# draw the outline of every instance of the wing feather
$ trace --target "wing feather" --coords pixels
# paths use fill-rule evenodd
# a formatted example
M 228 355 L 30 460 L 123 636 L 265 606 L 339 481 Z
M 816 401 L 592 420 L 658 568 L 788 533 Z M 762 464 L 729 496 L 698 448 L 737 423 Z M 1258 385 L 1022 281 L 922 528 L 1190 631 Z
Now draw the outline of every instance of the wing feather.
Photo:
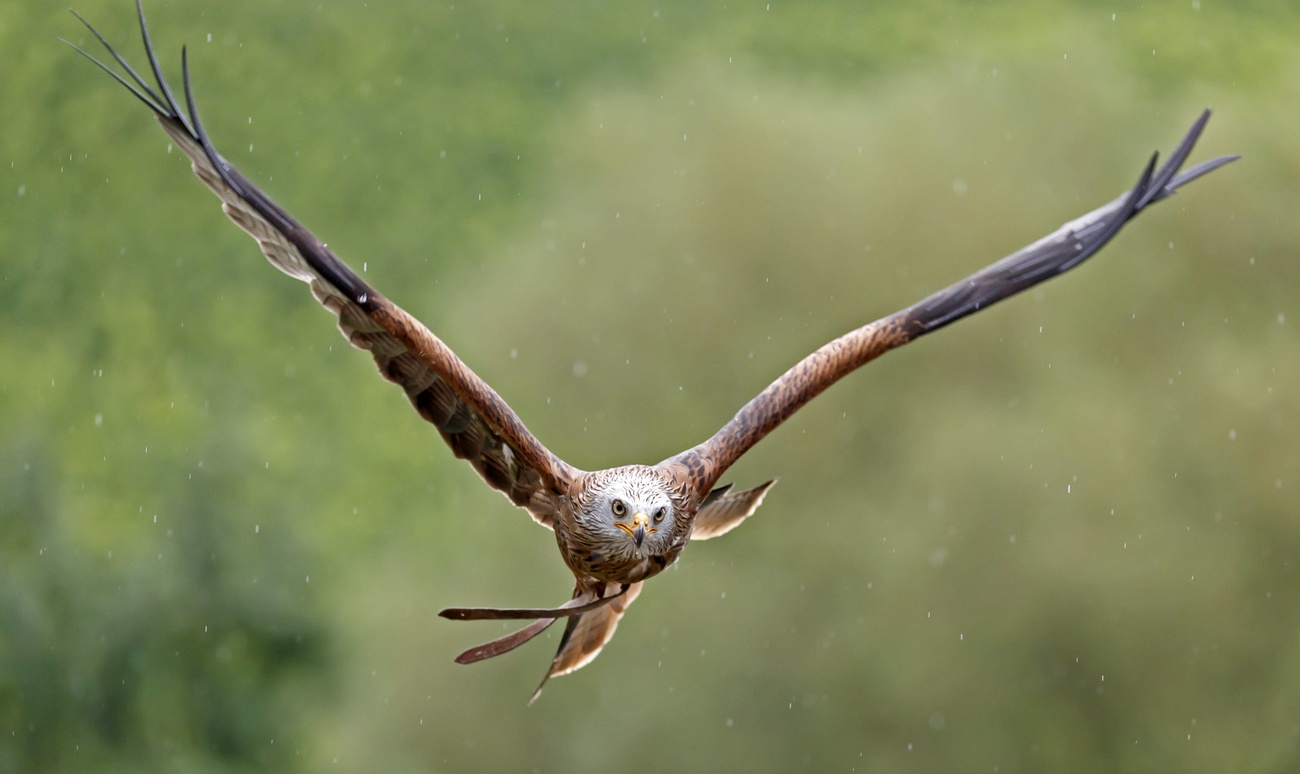
M 151 109 L 161 126 L 190 161 L 195 175 L 218 196 L 228 217 L 255 240 L 270 263 L 285 274 L 309 284 L 316 301 L 338 317 L 338 328 L 353 346 L 369 351 L 383 377 L 401 386 L 419 415 L 434 425 L 457 457 L 467 460 L 483 479 L 544 526 L 553 527 L 559 498 L 579 472 L 546 449 L 531 433 L 508 405 L 423 324 L 374 290 L 310 232 L 235 169 L 214 148 L 203 127 L 194 104 L 186 54 L 182 55 L 187 110 L 181 109 L 160 69 L 139 0 L 137 9 L 143 42 L 158 89 L 154 91 L 112 46 L 81 17 L 77 16 L 128 75 L 124 77 L 72 43 L 73 47 L 103 69 Z
M 1156 169 L 1157 156 L 1152 157 L 1132 189 L 1111 202 L 1065 225 L 1038 241 L 907 308 L 838 337 L 798 362 L 747 404 L 709 440 L 659 464 L 689 478 L 698 498 L 708 493 L 721 475 L 745 452 L 830 385 L 884 353 L 1077 266 L 1104 246 L 1121 228 L 1147 206 L 1172 195 L 1181 186 L 1238 158 L 1234 155 L 1211 160 L 1179 173 L 1211 114 L 1204 110 L 1163 168 Z
M 713 490 L 701 505 L 697 513 L 690 537 L 691 541 L 702 541 L 725 534 L 738 526 L 760 506 L 768 490 L 777 482 L 775 478 L 756 487 L 739 492 L 730 491 L 732 485 L 728 484 Z

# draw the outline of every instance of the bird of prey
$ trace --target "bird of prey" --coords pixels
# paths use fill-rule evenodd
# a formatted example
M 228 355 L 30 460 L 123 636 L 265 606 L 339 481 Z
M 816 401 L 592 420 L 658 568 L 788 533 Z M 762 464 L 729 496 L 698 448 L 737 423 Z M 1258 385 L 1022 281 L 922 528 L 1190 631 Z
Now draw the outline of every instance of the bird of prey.
M 1153 155 L 1130 190 L 1015 253 L 902 310 L 844 334 L 803 358 L 746 404 L 710 438 L 656 464 L 583 471 L 568 464 L 544 447 L 500 396 L 424 325 L 370 286 L 319 239 L 218 154 L 195 107 L 186 54 L 182 48 L 183 109 L 163 75 L 138 1 L 139 26 L 155 86 L 151 86 L 90 24 L 77 15 L 126 75 L 76 47 L 146 105 L 177 147 L 191 160 L 194 173 L 217 195 L 228 218 L 254 238 L 273 267 L 308 284 L 317 301 L 337 317 L 340 331 L 355 347 L 370 351 L 382 376 L 402 387 L 419 415 L 435 426 L 456 457 L 467 460 L 486 482 L 553 532 L 563 559 L 576 579 L 571 599 L 558 607 L 537 609 L 453 608 L 439 614 L 454 620 L 501 619 L 532 620 L 524 629 L 463 652 L 456 661 L 470 663 L 511 651 L 563 617 L 567 621 L 559 646 L 533 699 L 550 677 L 569 673 L 589 663 L 607 643 L 644 582 L 672 564 L 689 542 L 714 538 L 737 527 L 758 508 L 775 480 L 739 492 L 718 481 L 743 454 L 830 385 L 882 354 L 1075 267 L 1099 250 L 1133 217 L 1187 183 L 1237 158 L 1221 157 L 1179 172 L 1210 116 L 1203 112 L 1163 167 Z

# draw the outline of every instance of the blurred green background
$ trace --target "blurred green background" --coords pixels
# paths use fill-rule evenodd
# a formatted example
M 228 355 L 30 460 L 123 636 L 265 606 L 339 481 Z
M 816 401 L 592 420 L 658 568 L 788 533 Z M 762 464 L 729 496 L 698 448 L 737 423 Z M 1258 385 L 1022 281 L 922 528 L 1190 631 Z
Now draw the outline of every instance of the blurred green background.
M 1300 487 L 1297 212 L 1300 7 L 1294 3 L 756 2 L 149 2 L 153 36 L 174 79 L 186 43 L 206 124 L 222 151 L 381 289 L 430 325 L 511 403 L 546 445 L 581 468 L 656 461 L 703 439 L 792 362 L 832 337 L 918 299 L 1121 193 L 1153 150 L 1170 151 L 1203 106 L 1217 110 L 1192 161 L 1234 151 L 1247 157 L 1143 215 L 1088 266 L 893 354 L 835 386 L 747 456 L 727 478 L 747 487 L 779 474 L 781 482 L 745 529 L 691 549 L 644 593 L 600 658 L 525 707 L 559 632 L 502 659 L 462 668 L 451 657 L 503 628 L 435 618 L 448 605 L 548 605 L 565 600 L 572 584 L 549 535 L 483 484 L 338 335 L 302 285 L 274 272 L 193 177 L 140 104 L 53 37 L 94 45 L 60 1 L 0 4 L 0 329 L 0 771 L 1099 771 L 1280 772 L 1300 769 Z M 144 64 L 128 0 L 75 3 L 140 68 Z

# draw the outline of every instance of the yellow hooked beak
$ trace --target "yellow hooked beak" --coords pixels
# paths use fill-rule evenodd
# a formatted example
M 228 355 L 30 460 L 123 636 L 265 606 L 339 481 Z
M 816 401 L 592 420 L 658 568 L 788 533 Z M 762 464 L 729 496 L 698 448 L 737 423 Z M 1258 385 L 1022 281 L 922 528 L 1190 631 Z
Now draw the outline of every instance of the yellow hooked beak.
M 642 512 L 638 512 L 633 515 L 631 524 L 615 521 L 615 526 L 626 533 L 633 541 L 638 549 L 640 548 L 646 536 L 657 532 L 657 528 L 648 526 L 650 520 L 648 516 Z

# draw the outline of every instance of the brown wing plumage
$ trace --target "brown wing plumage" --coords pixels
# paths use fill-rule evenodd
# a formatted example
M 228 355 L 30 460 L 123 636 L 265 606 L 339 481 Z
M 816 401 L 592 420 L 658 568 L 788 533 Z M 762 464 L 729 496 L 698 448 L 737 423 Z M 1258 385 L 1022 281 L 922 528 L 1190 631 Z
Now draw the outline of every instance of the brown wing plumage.
M 835 339 L 801 360 L 739 410 L 737 415 L 708 440 L 660 464 L 691 476 L 697 496 L 703 497 L 737 459 L 814 397 L 844 376 L 886 352 L 1077 266 L 1105 245 L 1121 227 L 1149 205 L 1174 194 L 1179 187 L 1237 158 L 1232 156 L 1218 158 L 1178 173 L 1211 115 L 1208 110 L 1202 113 L 1165 165 L 1156 171 L 1157 156 L 1153 156 L 1130 192 L 1060 228 L 1040 240 L 909 307 Z
M 695 518 L 690 537 L 691 541 L 702 541 L 725 534 L 736 527 L 752 514 L 761 504 L 768 490 L 777 482 L 775 478 L 756 487 L 738 492 L 732 491 L 732 485 L 728 484 L 714 489 L 701 504 Z
M 317 300 L 338 317 L 340 331 L 354 346 L 370 351 L 383 377 L 402 386 L 419 415 L 434 425 L 457 457 L 466 459 L 490 486 L 502 492 L 516 505 L 525 508 L 537 522 L 552 528 L 557 511 L 556 493 L 564 491 L 578 472 L 546 449 L 528 430 L 511 408 L 424 325 L 373 289 L 312 234 L 216 152 L 199 119 L 192 96 L 186 57 L 182 53 L 187 111 L 181 109 L 163 75 L 149 37 L 140 0 L 136 2 L 144 45 L 158 89 L 157 93 L 85 20 L 78 17 L 127 73 L 129 80 L 74 45 L 148 106 L 166 132 L 191 161 L 195 174 L 217 195 L 230 219 L 255 239 L 271 264 L 290 276 L 308 283 Z

